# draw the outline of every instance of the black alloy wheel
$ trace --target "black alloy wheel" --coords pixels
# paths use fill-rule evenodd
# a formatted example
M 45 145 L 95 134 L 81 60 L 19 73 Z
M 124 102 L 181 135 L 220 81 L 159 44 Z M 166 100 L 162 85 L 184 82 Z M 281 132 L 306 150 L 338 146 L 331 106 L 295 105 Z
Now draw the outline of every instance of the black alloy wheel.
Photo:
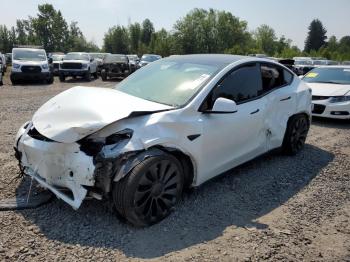
M 114 189 L 114 199 L 118 212 L 130 222 L 136 226 L 145 226 L 154 224 L 160 221 L 170 214 L 174 207 L 181 197 L 184 181 L 182 167 L 178 160 L 172 156 L 168 155 L 152 157 L 146 159 L 134 168 L 127 177 L 116 183 Z

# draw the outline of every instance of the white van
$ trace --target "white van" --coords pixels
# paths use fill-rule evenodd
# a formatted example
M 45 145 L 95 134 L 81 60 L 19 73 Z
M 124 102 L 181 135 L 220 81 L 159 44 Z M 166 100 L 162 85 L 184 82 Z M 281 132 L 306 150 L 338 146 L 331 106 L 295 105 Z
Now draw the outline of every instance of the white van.
M 53 63 L 51 58 L 48 59 L 46 53 L 44 49 L 30 48 L 12 48 L 12 68 L 10 78 L 13 85 L 17 84 L 19 81 L 23 81 L 36 80 L 44 81 L 49 84 L 53 83 L 54 79 L 53 77 L 53 73 L 51 72 L 49 63 Z

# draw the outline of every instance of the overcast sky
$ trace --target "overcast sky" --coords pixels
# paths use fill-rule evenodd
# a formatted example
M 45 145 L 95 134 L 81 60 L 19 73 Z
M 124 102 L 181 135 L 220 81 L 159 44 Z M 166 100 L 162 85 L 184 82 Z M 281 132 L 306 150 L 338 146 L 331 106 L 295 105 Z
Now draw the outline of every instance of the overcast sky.
M 239 18 L 247 21 L 249 30 L 253 30 L 261 24 L 267 24 L 275 29 L 277 36 L 283 35 L 293 40 L 293 43 L 303 48 L 308 26 L 314 18 L 320 19 L 328 31 L 327 36 L 335 35 L 338 39 L 345 35 L 350 35 L 350 0 L 295 0 L 291 1 L 283 0 L 178 0 L 174 1 L 166 0 L 56 0 L 48 1 L 32 0 L 0 0 L 0 23 L 9 26 L 15 25 L 16 19 L 23 19 L 29 16 L 36 16 L 38 4 L 51 3 L 56 9 L 60 9 L 68 22 L 77 21 L 85 36 L 100 46 L 102 45 L 104 34 L 112 25 L 126 25 L 130 22 L 141 22 L 148 17 L 154 24 L 156 30 L 163 28 L 170 30 L 176 21 L 194 8 L 211 8 L 228 11 Z

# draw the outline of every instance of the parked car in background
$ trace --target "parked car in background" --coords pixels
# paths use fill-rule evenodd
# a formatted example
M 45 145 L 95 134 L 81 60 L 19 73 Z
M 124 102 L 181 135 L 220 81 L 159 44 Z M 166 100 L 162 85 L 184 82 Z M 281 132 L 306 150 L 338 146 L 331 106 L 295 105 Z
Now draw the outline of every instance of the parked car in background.
M 52 62 L 51 58 L 48 59 L 45 50 L 40 48 L 12 48 L 12 66 L 10 78 L 13 85 L 17 84 L 20 81 L 24 81 L 37 80 L 44 81 L 49 84 L 53 83 L 54 79 L 53 73 L 50 69 L 50 65 Z
M 6 58 L 6 61 L 7 65 L 11 65 L 12 63 L 12 53 L 7 53 L 5 54 Z
M 0 53 L 0 57 L 1 59 L 0 63 L 2 64 L 2 75 L 4 75 L 5 71 L 6 73 L 7 67 L 7 63 L 5 54 Z
M 293 155 L 298 153 L 303 148 L 309 129 L 311 113 L 311 89 L 287 68 L 271 60 L 231 55 L 178 55 L 159 60 L 132 74 L 113 89 L 92 87 L 75 87 L 67 90 L 46 102 L 34 115 L 31 121 L 26 123 L 19 129 L 15 142 L 16 156 L 24 173 L 30 176 L 74 208 L 79 208 L 86 197 L 91 196 L 101 200 L 106 197 L 113 199 L 118 213 L 135 226 L 146 226 L 159 222 L 171 213 L 185 188 L 199 185 L 232 168 L 248 161 L 272 149 L 282 147 L 284 152 Z
M 66 54 L 62 61 L 59 65 L 59 78 L 61 82 L 65 81 L 66 77 L 72 77 L 74 78 L 78 76 L 83 78 L 87 81 L 91 81 L 91 76 L 92 74 L 96 80 L 98 78 L 97 69 L 97 62 L 88 53 L 78 52 L 71 52 Z
M 294 63 L 295 71 L 297 75 L 304 75 L 314 68 L 316 68 L 315 67 L 312 62 L 312 59 L 298 60 L 299 59 L 293 61 L 295 61 Z
M 331 60 L 323 59 L 321 60 L 312 60 L 312 64 L 315 66 L 330 65 L 338 65 L 339 63 L 335 61 Z
M 350 65 L 350 61 L 344 61 L 343 60 L 342 65 Z
M 131 73 L 136 71 L 136 70 L 140 68 L 139 61 L 140 63 L 140 57 L 139 59 L 138 55 L 127 55 L 127 56 L 129 60 L 129 62 Z
M 142 67 L 149 64 L 149 63 L 153 62 L 162 58 L 160 55 L 150 54 L 144 54 L 141 58 L 140 63 L 139 61 L 139 66 Z
M 63 60 L 65 56 L 65 54 L 61 53 L 60 54 L 56 53 L 55 53 L 51 55 L 51 57 L 53 61 L 53 74 L 57 76 L 59 75 L 59 65 Z
M 108 54 L 106 53 L 89 53 L 92 58 L 96 61 L 97 65 L 97 71 L 99 75 L 101 71 L 101 65 L 102 67 L 104 57 Z
M 313 115 L 316 116 L 329 118 L 350 119 L 350 66 L 342 65 L 337 66 L 322 66 L 314 69 L 307 74 L 303 79 L 312 90 Z
M 102 64 L 101 71 L 101 77 L 103 81 L 105 81 L 109 78 L 118 77 L 126 77 L 131 73 L 129 61 L 127 56 L 122 54 L 107 54 L 104 59 Z

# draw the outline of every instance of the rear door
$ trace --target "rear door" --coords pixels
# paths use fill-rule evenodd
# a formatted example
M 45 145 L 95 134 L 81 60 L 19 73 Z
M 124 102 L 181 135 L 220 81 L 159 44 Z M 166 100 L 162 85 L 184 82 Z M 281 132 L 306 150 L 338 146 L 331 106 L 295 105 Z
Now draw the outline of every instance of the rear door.
M 272 63 L 261 63 L 260 66 L 263 89 L 268 105 L 266 109 L 266 117 L 264 125 L 264 129 L 266 130 L 267 138 L 267 150 L 273 149 L 282 145 L 284 135 L 289 117 L 296 111 L 296 87 L 292 85 L 294 75 L 283 67 Z

